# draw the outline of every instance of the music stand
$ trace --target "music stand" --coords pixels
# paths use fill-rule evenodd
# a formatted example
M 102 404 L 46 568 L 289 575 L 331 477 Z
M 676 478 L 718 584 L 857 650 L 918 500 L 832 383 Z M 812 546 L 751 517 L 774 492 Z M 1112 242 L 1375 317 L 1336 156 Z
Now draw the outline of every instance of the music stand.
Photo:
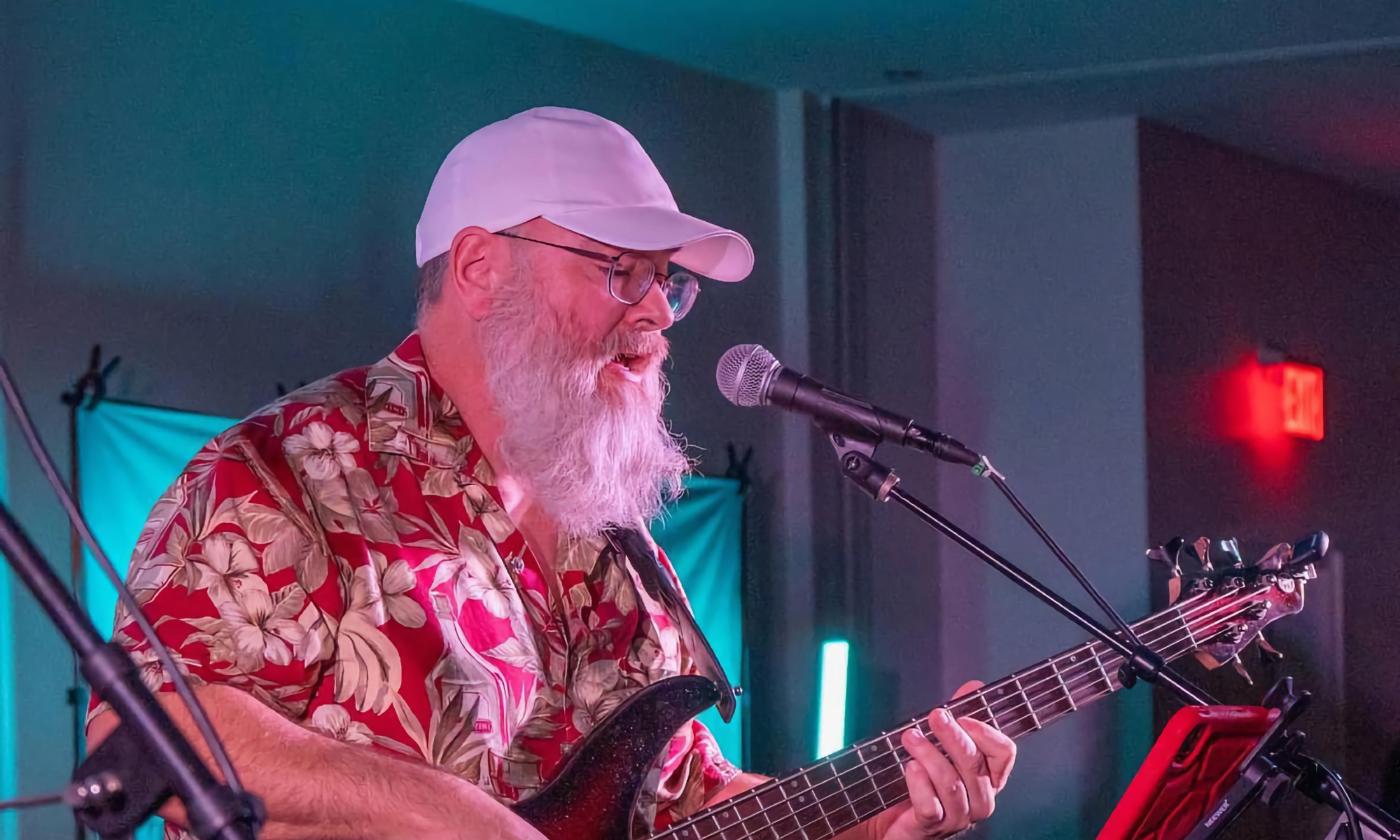
M 1294 786 L 1317 801 L 1333 804 L 1349 818 L 1345 833 L 1353 838 L 1397 838 L 1395 820 L 1368 801 L 1350 795 L 1334 772 L 1301 751 L 1305 735 L 1289 728 L 1307 707 L 1311 695 L 1295 691 L 1291 677 L 1285 677 L 1270 690 L 1262 706 L 1192 706 L 1181 709 L 1171 720 L 1101 832 L 1097 840 L 1215 840 L 1257 799 L 1271 805 Z
M 1219 826 L 1231 809 L 1219 804 L 1239 778 L 1239 771 L 1248 758 L 1285 717 L 1279 709 L 1260 706 L 1188 706 L 1179 710 L 1168 723 L 1099 834 L 1096 840 L 1183 840 L 1205 820 Z

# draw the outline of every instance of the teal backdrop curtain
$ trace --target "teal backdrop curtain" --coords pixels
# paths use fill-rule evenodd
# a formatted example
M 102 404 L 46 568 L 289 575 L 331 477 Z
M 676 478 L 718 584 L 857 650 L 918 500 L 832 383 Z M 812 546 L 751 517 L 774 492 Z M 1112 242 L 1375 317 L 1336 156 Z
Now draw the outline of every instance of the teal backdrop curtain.
M 99 543 L 123 576 L 151 505 L 205 442 L 234 423 L 232 419 L 106 400 L 92 409 L 79 411 L 78 434 L 81 504 Z M 697 476 L 687 479 L 687 493 L 653 524 L 653 533 L 678 572 L 700 623 L 731 680 L 737 684 L 743 675 L 742 580 L 743 500 L 738 480 Z M 87 610 L 101 632 L 110 633 L 115 613 L 116 592 L 90 557 L 86 559 L 82 595 Z M 741 765 L 745 759 L 741 705 L 733 720 L 725 724 L 712 709 L 700 717 L 713 731 L 727 757 Z M 158 829 L 147 826 L 137 836 L 143 840 L 159 837 Z M 4 680 L 4 666 L 0 662 L 0 681 Z
M 693 476 L 687 479 L 685 495 L 652 524 L 652 533 L 669 558 L 680 577 L 700 627 L 704 631 L 731 682 L 738 686 L 744 677 L 743 667 L 742 585 L 743 497 L 736 479 Z M 712 708 L 699 717 L 714 733 L 725 755 L 742 767 L 748 759 L 742 724 L 744 704 L 742 696 L 733 720 L 726 724 Z
M 234 423 L 230 419 L 141 405 L 104 401 L 91 410 L 78 411 L 79 484 L 81 506 L 99 544 L 123 576 L 151 506 L 205 442 Z M 115 615 L 116 593 L 91 556 L 86 554 L 82 599 L 99 632 L 110 635 Z

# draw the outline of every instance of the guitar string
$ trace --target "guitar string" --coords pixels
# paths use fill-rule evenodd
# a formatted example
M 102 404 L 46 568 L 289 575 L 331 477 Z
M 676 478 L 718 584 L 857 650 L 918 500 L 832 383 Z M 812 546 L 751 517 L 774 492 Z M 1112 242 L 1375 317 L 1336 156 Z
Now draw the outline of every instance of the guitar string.
M 781 787 L 781 785 L 804 774 L 803 769 L 792 773 L 787 776 L 756 787 L 750 791 L 733 798 L 708 810 L 717 810 L 730 809 L 746 800 L 751 799 L 766 791 Z M 1095 650 L 1095 659 L 1086 661 L 1083 665 L 1077 665 L 1061 674 L 1062 678 L 1066 674 L 1071 674 L 1067 682 L 1074 683 L 1079 687 L 1084 687 L 1078 685 L 1086 676 L 1089 681 L 1088 686 L 1092 687 L 1094 680 L 1101 676 L 1106 676 L 1106 669 L 1099 673 L 1102 660 L 1098 658 L 1098 654 Z M 1196 620 L 1203 614 L 1211 612 L 1221 605 L 1228 596 L 1217 596 L 1201 604 L 1195 605 L 1205 607 L 1192 616 L 1192 621 Z M 956 700 L 946 706 L 951 712 L 956 706 L 979 699 L 986 699 L 978 696 L 986 689 L 980 689 L 975 693 Z M 1150 617 L 1142 622 L 1145 625 L 1152 621 L 1160 619 L 1156 623 L 1160 626 L 1144 631 L 1144 636 L 1161 629 L 1160 625 L 1171 616 L 1168 613 Z M 921 716 L 913 719 L 909 724 L 865 742 L 867 744 L 879 739 L 919 724 L 925 719 Z M 833 779 L 837 779 L 841 776 L 864 768 L 865 761 L 843 771 L 838 772 L 828 779 L 821 780 L 818 784 Z M 861 745 L 856 745 L 844 751 L 842 755 L 833 756 L 827 761 L 830 763 L 840 759 L 846 755 L 858 751 Z M 1185 614 L 1178 605 L 1178 609 L 1172 610 L 1186 627 L 1188 638 L 1190 634 L 1189 625 L 1184 619 Z M 761 811 L 743 818 L 730 824 L 731 826 L 741 825 L 748 820 L 761 815 Z M 1008 727 L 1019 723 L 1028 718 L 1024 715 L 1005 723 Z M 1102 642 L 1095 641 L 1080 647 L 1093 647 L 1101 646 Z M 685 821 L 689 823 L 704 816 L 703 812 Z M 1086 699 L 1091 702 L 1105 695 L 1100 693 Z M 1188 600 L 1199 600 L 1210 593 L 1203 593 Z M 1038 695 L 1036 699 L 1046 696 L 1052 692 L 1045 692 Z M 666 836 L 665 832 L 653 836 L 658 839 Z M 997 723 L 993 712 L 993 722 L 999 729 L 1002 725 Z M 786 803 L 788 799 L 786 793 L 782 801 Z M 1228 609 L 1233 604 L 1226 604 L 1224 608 Z M 701 838 L 709 837 L 714 835 L 701 835 Z M 1049 681 L 1048 678 L 1036 684 Z M 991 704 L 987 703 L 988 709 L 991 710 Z M 1115 689 L 1111 689 L 1106 693 L 1111 693 Z M 1212 618 L 1208 621 L 1214 621 L 1218 619 Z M 804 809 L 812 806 L 804 805 Z M 760 806 L 764 808 L 773 806 Z M 673 830 L 668 829 L 667 833 Z
M 1100 659 L 1085 659 L 1084 664 L 1074 665 L 1060 673 L 1063 678 L 1067 678 L 1067 682 L 1077 683 L 1087 675 L 1090 680 L 1095 679 L 1098 674 L 1099 669 Z M 956 708 L 965 704 L 973 703 L 977 700 L 983 700 L 983 702 L 994 715 L 993 704 L 999 701 L 988 701 L 983 695 L 987 690 L 1003 681 L 998 679 L 998 683 L 994 683 L 990 686 L 985 686 L 974 693 L 954 700 L 948 704 L 949 710 L 956 710 Z M 714 808 L 729 808 L 729 806 L 738 804 L 745 799 L 753 798 L 772 787 L 776 787 L 776 784 L 764 784 L 736 797 L 727 800 L 724 805 L 715 805 Z M 1147 634 L 1155 633 L 1155 631 L 1161 629 L 1161 624 L 1166 622 L 1168 615 L 1157 615 L 1155 616 L 1150 616 L 1141 623 L 1145 625 L 1151 622 L 1155 622 L 1160 626 L 1149 629 L 1142 629 L 1142 633 Z M 1204 612 L 1208 612 L 1221 604 L 1222 599 L 1218 597 L 1204 603 L 1205 610 L 1198 610 L 1197 615 L 1192 616 L 1194 621 Z M 846 753 L 855 752 L 862 745 L 854 745 L 843 751 L 843 755 L 830 756 L 829 762 L 839 759 Z M 794 777 L 801 776 L 804 771 L 798 770 L 779 780 L 774 780 L 774 783 L 784 783 Z M 895 729 L 896 733 L 924 719 L 924 714 L 919 717 L 911 718 L 910 722 L 902 727 Z M 1093 643 L 1088 643 L 1078 646 L 1082 648 L 1086 647 L 1092 648 L 1103 644 L 1096 641 Z M 1180 605 L 1177 605 L 1177 610 L 1171 610 L 1176 613 L 1180 620 L 1187 613 L 1179 612 Z M 1194 596 L 1186 601 L 1200 601 L 1206 594 Z M 1054 658 L 1057 661 L 1074 651 L 1066 651 Z M 1034 686 L 1041 685 L 1045 682 L 1050 682 L 1050 678 L 1047 678 L 1031 684 Z M 1019 717 L 1016 721 L 1008 721 L 1007 726 L 1024 719 Z M 1095 653 L 1095 657 L 1098 657 L 1098 652 L 1090 651 Z M 1196 606 L 1202 606 L 1200 605 L 1192 605 L 1191 610 Z M 1040 694 L 1036 697 L 1041 697 L 1045 694 Z M 1074 648 L 1076 652 L 1080 648 Z
M 1225 603 L 1233 594 L 1213 597 L 1204 603 L 1195 605 L 1204 608 L 1196 611 L 1194 606 L 1189 610 L 1183 611 L 1180 604 L 1174 609 L 1161 615 L 1149 617 L 1141 623 L 1145 624 L 1156 621 L 1156 625 L 1143 636 L 1166 629 L 1166 633 L 1153 641 L 1159 645 L 1163 639 L 1172 636 L 1179 637 L 1169 643 L 1167 647 L 1174 648 L 1182 641 L 1187 642 L 1185 647 L 1170 654 L 1171 658 L 1182 654 L 1199 645 L 1193 637 L 1190 625 L 1185 619 L 1189 611 L 1196 613 L 1190 617 L 1192 622 L 1198 621 L 1203 615 L 1213 612 L 1219 612 L 1222 607 L 1227 610 L 1242 603 L 1247 605 L 1226 616 L 1212 616 L 1206 619 L 1207 623 L 1214 623 L 1219 626 L 1205 634 L 1203 638 L 1211 638 L 1222 629 L 1224 625 L 1238 616 L 1248 612 L 1253 604 L 1257 602 L 1253 594 L 1235 600 L 1231 603 Z M 1094 682 L 1106 676 L 1110 664 L 1116 669 L 1117 664 L 1111 662 L 1115 657 L 1120 663 L 1124 658 L 1113 651 L 1108 651 L 1109 658 L 1107 662 L 1094 651 L 1096 661 L 1087 661 L 1082 665 L 1076 665 L 1059 673 L 1058 677 L 1048 677 L 1029 684 L 1033 687 L 1052 681 L 1066 683 L 1060 692 L 1052 690 L 1039 693 L 1033 696 L 1027 695 L 1025 702 L 1015 701 L 1006 708 L 1022 705 L 1033 712 L 1012 719 L 1003 723 L 997 720 L 993 704 L 975 695 L 969 695 L 958 699 L 945 707 L 954 712 L 954 707 L 973 700 L 982 699 L 992 716 L 992 725 L 1004 730 L 1035 718 L 1032 703 L 1059 692 L 1073 698 L 1074 692 L 1086 688 L 1092 688 Z M 871 759 L 864 759 L 846 770 L 836 772 L 830 777 L 818 781 L 817 785 L 836 780 L 840 789 L 835 793 L 819 798 L 812 803 L 802 805 L 800 810 L 807 810 L 836 795 L 845 793 L 845 786 L 840 781 L 841 777 L 862 770 L 866 770 L 872 761 L 881 758 L 907 756 L 902 747 L 891 744 L 893 749 L 878 755 Z M 771 783 L 759 786 L 748 792 L 714 807 L 718 809 L 729 809 L 766 791 L 781 788 L 781 784 L 802 775 L 802 770 Z M 743 827 L 745 823 L 759 816 L 766 816 L 763 811 L 779 804 L 765 805 L 760 802 L 760 810 L 730 823 L 728 827 L 719 827 L 719 834 L 735 827 Z M 888 744 L 888 736 L 912 727 L 918 728 L 921 734 L 929 735 L 922 728 L 926 723 L 926 718 L 920 717 L 905 726 L 872 739 L 867 744 L 884 737 Z M 1110 688 L 1106 691 L 1098 692 L 1084 698 L 1075 698 L 1092 702 L 1117 690 L 1109 679 Z M 857 797 L 858 801 L 881 792 L 885 789 L 903 780 L 902 773 L 899 778 L 890 783 Z M 1174 631 L 1159 625 L 1174 617 L 1182 622 L 1183 628 Z M 676 826 L 651 836 L 656 840 L 674 834 L 684 826 Z M 1187 599 L 1182 604 L 1205 597 L 1211 593 L 1204 593 Z M 694 820 L 706 818 L 703 813 L 686 820 L 686 824 L 692 824 Z M 698 835 L 701 840 L 716 836 L 715 832 Z M 1103 642 L 1095 641 L 1086 645 L 1091 648 L 1103 646 Z M 789 805 L 790 810 L 794 810 L 786 794 L 780 802 Z M 848 753 L 858 753 L 860 747 L 854 747 L 844 751 Z M 1059 660 L 1064 654 L 1047 660 L 1046 664 Z M 753 836 L 744 826 L 745 835 Z M 1065 712 L 1053 718 L 1056 719 L 1069 713 Z M 843 756 L 834 756 L 832 760 L 839 759 Z M 1039 727 L 1033 726 L 1027 733 Z M 813 788 L 809 784 L 808 791 Z M 1076 710 L 1072 706 L 1070 711 Z M 1073 689 L 1068 687 L 1074 685 Z
M 804 822 L 797 816 L 797 812 L 818 808 L 817 816 L 835 833 L 859 822 L 902 800 L 904 796 L 903 791 L 897 791 L 893 802 L 887 804 L 884 800 L 884 792 L 888 789 L 901 786 L 903 775 L 901 771 L 893 780 L 883 784 L 878 784 L 871 790 L 852 799 L 848 790 L 841 777 L 860 770 L 865 770 L 867 778 L 873 783 L 875 779 L 868 769 L 868 765 L 874 761 L 882 758 L 887 760 L 887 765 L 876 772 L 883 773 L 901 766 L 908 754 L 900 747 L 890 744 L 892 749 L 871 759 L 864 759 L 851 767 L 820 780 L 815 785 L 809 784 L 804 794 L 819 786 L 835 780 L 838 789 L 824 796 L 819 796 L 811 804 L 804 804 L 799 808 L 793 808 L 787 797 L 782 800 L 783 804 L 788 804 L 791 818 L 796 819 L 798 831 L 805 831 L 806 826 L 815 825 L 815 821 Z M 759 801 L 760 809 L 754 813 L 744 816 L 726 826 L 721 826 L 717 818 L 712 816 L 717 831 L 699 835 L 700 838 L 723 836 L 736 827 L 742 831 L 745 837 L 753 837 L 755 832 L 746 823 L 758 817 L 764 817 L 764 825 L 758 826 L 757 831 L 769 830 L 770 835 L 780 838 L 790 835 L 790 831 L 780 835 L 771 832 L 773 822 L 765 812 L 779 804 L 765 805 Z M 830 815 L 818 807 L 824 802 L 839 795 L 846 799 L 846 807 L 855 821 L 843 824 L 840 828 L 835 828 Z M 876 795 L 880 797 L 881 806 L 868 814 L 860 817 L 856 803 Z M 1112 693 L 1116 690 L 1109 682 L 1110 688 L 1087 698 L 1090 702 Z M 1022 717 L 1008 723 L 1008 727 L 1025 720 L 1026 716 Z M 1195 644 L 1189 642 L 1184 650 L 1188 650 Z M 890 757 L 895 758 L 895 764 L 888 763 Z M 779 822 L 790 818 L 781 816 Z M 687 820 L 692 825 L 695 820 Z M 1068 711 L 1059 716 L 1068 715 Z M 697 819 L 705 817 L 698 815 Z M 1240 614 L 1248 610 L 1241 610 Z
M 825 811 L 819 809 L 817 815 L 828 827 L 833 834 L 857 824 L 907 798 L 902 769 L 903 760 L 910 756 L 901 746 L 892 745 L 892 749 L 871 759 L 864 759 L 855 765 L 817 782 L 818 786 L 833 781 L 837 782 L 837 790 L 794 809 L 786 798 L 780 801 L 789 805 L 790 817 L 779 817 L 779 822 L 790 818 L 797 821 L 796 831 L 804 833 L 807 826 L 814 825 L 815 821 L 804 823 L 797 816 L 797 812 L 812 809 L 839 795 L 846 799 L 846 808 L 855 819 L 837 826 Z M 889 782 L 878 784 L 869 791 L 852 799 L 846 786 L 840 781 L 841 777 L 862 770 L 866 770 L 866 776 L 874 784 L 874 776 L 868 772 L 868 765 L 877 759 L 894 757 L 897 761 L 877 771 L 882 773 L 896 768 L 901 768 L 900 774 Z M 730 830 L 736 827 L 740 828 L 746 838 L 754 837 L 756 832 L 745 824 L 761 816 L 765 818 L 765 824 L 757 828 L 758 832 L 769 831 L 772 840 L 784 840 L 795 832 L 790 831 L 779 834 L 772 831 L 772 821 L 765 812 L 778 804 L 764 805 L 760 802 L 760 810 L 732 822 L 727 826 L 722 826 L 715 820 L 717 831 L 698 835 L 699 840 L 725 835 Z M 856 804 L 872 796 L 879 796 L 880 806 L 869 814 L 861 816 Z M 1090 702 L 1113 693 L 1118 689 L 1110 688 L 1086 698 Z M 897 787 L 893 801 L 885 803 L 884 792 Z M 1172 656 L 1189 651 L 1195 644 L 1187 639 L 1187 645 Z M 1024 721 L 1032 716 L 1023 716 L 1010 722 L 1008 726 Z M 1241 615 L 1248 611 L 1247 607 L 1234 614 Z M 1017 735 L 1022 735 L 1036 730 L 1033 728 Z M 1062 717 L 1071 712 L 1065 712 L 1055 718 Z M 807 790 L 813 790 L 816 786 L 809 786 Z M 1176 647 L 1175 641 L 1168 647 Z M 1222 620 L 1228 622 L 1232 616 Z M 665 835 L 658 833 L 657 838 Z
M 1066 652 L 1046 660 L 1044 664 L 1026 670 L 1031 671 L 1048 666 L 1052 668 L 1050 675 L 1022 685 L 1014 675 L 996 682 L 979 690 L 982 694 L 989 688 L 994 688 L 1009 680 L 1017 686 L 1024 700 L 1018 700 L 1015 695 L 1006 695 L 985 704 L 994 717 L 998 711 L 1006 711 L 1056 693 L 1054 683 L 1062 682 L 1067 671 L 1061 671 L 1053 665 L 1066 656 Z M 1203 609 L 1192 616 L 1192 621 L 1200 620 L 1203 616 L 1207 622 L 1217 620 L 1208 615 L 1219 608 L 1227 610 L 1239 602 L 1224 603 L 1231 595 L 1224 595 L 1211 600 L 1205 604 Z M 1121 662 L 1121 655 L 1106 646 L 1102 641 L 1094 640 L 1084 646 L 1092 649 L 1095 656 L 1102 664 L 1101 651 L 1107 656 L 1118 656 Z M 1029 695 L 1029 689 L 1033 689 L 1051 682 L 1048 689 L 1033 696 Z M 1190 633 L 1190 627 L 1183 614 L 1177 615 L 1183 627 Z M 1161 629 L 1160 622 L 1158 627 L 1147 628 L 1143 631 L 1149 634 Z M 997 710 L 994 705 L 1003 701 L 1007 703 L 1003 709 Z M 1086 663 L 1082 666 L 1074 666 L 1087 668 L 1092 663 Z M 1023 720 L 1026 715 L 1011 722 Z
M 860 769 L 867 769 L 866 775 L 872 784 L 872 789 L 851 798 L 849 789 L 840 780 L 838 775 L 819 781 L 819 785 L 833 780 L 837 781 L 838 790 L 816 801 L 811 805 L 804 805 L 800 810 L 805 810 L 839 795 L 845 796 L 848 811 L 856 818 L 854 822 L 845 823 L 839 828 L 832 828 L 837 833 L 870 817 L 907 798 L 907 787 L 904 783 L 902 764 L 910 755 L 900 746 L 896 746 L 891 751 L 864 761 L 842 773 L 848 773 Z M 875 771 L 880 774 L 900 767 L 900 773 L 892 780 L 882 783 L 877 783 L 873 774 L 868 772 L 868 765 L 884 757 L 892 757 L 899 760 Z M 878 796 L 879 807 L 868 814 L 861 815 L 862 806 L 856 804 L 873 796 Z M 1087 698 L 1090 702 L 1113 693 L 1117 690 L 1111 688 Z M 1048 720 L 1053 721 L 1072 713 L 1073 709 L 1059 713 Z M 1185 653 L 1196 645 L 1189 642 L 1178 653 Z M 894 797 L 888 802 L 885 798 L 885 792 L 894 789 Z M 830 826 L 834 825 L 823 811 L 820 817 Z M 1040 726 L 1018 733 L 1015 737 L 1036 731 Z M 754 833 L 745 826 L 744 833 L 751 838 Z M 775 840 L 788 836 L 790 832 L 780 835 L 774 834 Z M 1024 722 L 1029 716 L 1023 716 L 1012 723 Z M 757 813 L 739 822 L 745 822 L 750 818 L 763 814 Z M 797 818 L 795 809 L 791 817 Z
M 1180 621 L 1184 616 L 1186 611 L 1193 610 L 1202 604 L 1193 602 L 1200 602 L 1211 593 L 1201 593 L 1180 601 L 1171 611 L 1149 617 L 1141 622 L 1144 628 L 1140 628 L 1140 632 L 1145 635 L 1154 632 L 1167 622 L 1173 612 Z M 800 769 L 789 774 L 756 787 L 692 816 L 688 820 L 703 816 L 705 811 L 727 808 L 740 804 L 803 774 L 806 770 Z M 1075 665 L 1060 673 L 1071 682 L 1076 682 L 1084 676 L 1084 671 L 1091 679 L 1098 668 L 1098 662 L 1094 659 L 1086 659 L 1084 663 Z M 990 685 L 962 698 L 956 698 L 946 706 L 951 710 L 965 703 L 972 703 L 980 699 L 990 707 L 991 703 L 982 696 Z M 1097 654 L 1092 649 L 1096 643 L 1087 643 L 1069 651 L 1065 651 L 1054 659 L 1058 659 L 1084 648 L 1091 648 L 1091 652 Z M 1204 602 L 1207 608 L 1220 603 L 1221 597 L 1217 597 Z M 909 724 L 894 730 L 896 732 L 921 720 L 924 716 L 912 718 Z M 845 752 L 853 751 L 861 745 L 854 745 Z M 1154 622 L 1159 626 L 1148 628 L 1145 626 Z M 663 838 L 665 834 L 656 834 L 655 839 Z M 828 760 L 835 760 L 842 756 L 833 756 Z

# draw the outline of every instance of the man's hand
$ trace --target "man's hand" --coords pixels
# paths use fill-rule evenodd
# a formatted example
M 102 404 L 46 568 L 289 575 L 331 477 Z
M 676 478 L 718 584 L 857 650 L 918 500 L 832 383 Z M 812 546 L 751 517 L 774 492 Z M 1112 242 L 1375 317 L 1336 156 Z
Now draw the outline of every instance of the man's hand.
M 1013 741 L 991 726 L 970 718 L 954 719 L 943 710 L 935 710 L 929 717 L 929 728 L 940 749 L 912 728 L 904 732 L 901 742 L 911 757 L 904 770 L 910 796 L 909 801 L 892 808 L 873 821 L 873 835 L 888 840 L 920 840 L 949 837 L 990 816 L 994 809 L 995 797 L 1005 785 L 1015 760 L 1016 748 Z M 959 688 L 955 698 L 982 687 L 980 682 L 970 682 Z

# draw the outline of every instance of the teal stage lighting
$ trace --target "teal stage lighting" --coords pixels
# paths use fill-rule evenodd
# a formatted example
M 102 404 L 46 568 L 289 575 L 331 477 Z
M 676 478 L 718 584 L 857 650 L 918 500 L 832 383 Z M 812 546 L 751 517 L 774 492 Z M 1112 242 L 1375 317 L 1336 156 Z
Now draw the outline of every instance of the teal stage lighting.
M 816 758 L 820 759 L 842 748 L 846 742 L 846 723 L 849 656 L 849 643 L 844 640 L 831 640 L 823 643 L 821 651 L 820 694 Z

